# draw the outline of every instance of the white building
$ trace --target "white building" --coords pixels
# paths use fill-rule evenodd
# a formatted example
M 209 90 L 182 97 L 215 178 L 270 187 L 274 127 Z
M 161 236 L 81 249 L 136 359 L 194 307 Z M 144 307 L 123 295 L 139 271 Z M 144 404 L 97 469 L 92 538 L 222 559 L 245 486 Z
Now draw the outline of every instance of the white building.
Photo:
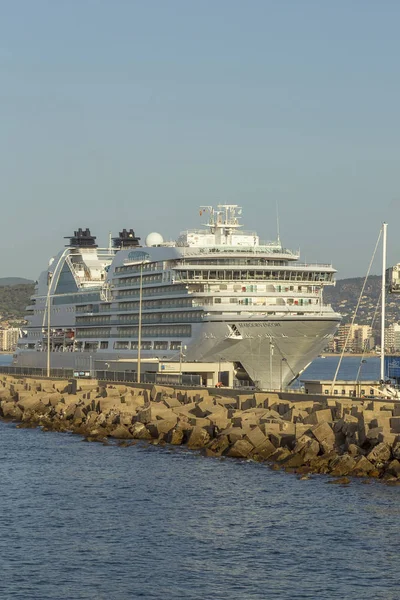
M 19 328 L 2 328 L 0 331 L 0 351 L 13 351 L 16 349 L 19 335 Z

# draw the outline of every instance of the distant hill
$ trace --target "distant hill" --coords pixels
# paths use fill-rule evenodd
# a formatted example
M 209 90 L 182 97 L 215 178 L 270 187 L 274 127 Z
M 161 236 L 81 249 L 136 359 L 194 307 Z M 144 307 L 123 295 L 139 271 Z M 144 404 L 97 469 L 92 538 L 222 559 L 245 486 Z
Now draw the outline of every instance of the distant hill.
M 26 307 L 30 302 L 30 298 L 34 291 L 34 283 L 25 283 L 14 285 L 8 285 L 1 282 L 0 293 L 0 317 L 12 320 L 12 318 L 20 318 L 25 316 L 26 311 Z M 12 280 L 17 278 L 7 278 Z M 30 280 L 22 280 L 26 282 Z
M 364 281 L 364 277 L 357 278 L 353 278 L 337 280 L 335 287 L 326 287 L 324 291 L 324 302 L 332 304 L 333 308 L 343 316 L 343 323 L 351 322 Z M 381 276 L 369 276 L 355 321 L 359 324 L 371 325 L 372 319 L 377 305 L 380 300 L 381 288 Z M 386 323 L 389 324 L 400 321 L 400 294 L 387 294 L 386 299 Z M 378 330 L 380 327 L 380 319 L 381 311 L 379 305 L 374 322 L 374 329 Z
M 10 286 L 22 284 L 31 284 L 35 283 L 31 280 L 23 278 L 13 277 L 7 277 L 3 278 L 0 278 L 0 286 Z

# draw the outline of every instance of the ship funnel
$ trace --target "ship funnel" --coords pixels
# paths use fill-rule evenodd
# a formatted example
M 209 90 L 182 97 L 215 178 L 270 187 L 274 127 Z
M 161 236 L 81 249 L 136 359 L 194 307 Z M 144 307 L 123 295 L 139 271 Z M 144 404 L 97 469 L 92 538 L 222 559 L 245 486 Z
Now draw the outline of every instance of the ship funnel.
M 90 231 L 87 227 L 84 231 L 81 227 L 76 231 L 74 231 L 74 236 L 66 236 L 65 239 L 69 239 L 70 243 L 66 245 L 71 247 L 75 247 L 82 248 L 80 247 L 96 248 L 98 247 L 96 243 L 96 236 L 92 236 Z
M 140 246 L 140 237 L 136 237 L 132 228 L 128 230 L 124 229 L 119 233 L 118 237 L 113 238 L 113 244 L 114 248 L 121 248 L 136 247 Z

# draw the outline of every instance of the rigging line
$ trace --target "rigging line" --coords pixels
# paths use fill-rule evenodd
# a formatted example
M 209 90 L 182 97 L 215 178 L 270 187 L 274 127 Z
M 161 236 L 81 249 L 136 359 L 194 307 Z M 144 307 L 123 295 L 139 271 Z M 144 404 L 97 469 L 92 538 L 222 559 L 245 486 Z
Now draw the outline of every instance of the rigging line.
M 276 211 L 277 229 L 277 242 L 280 243 L 280 228 L 279 211 L 278 202 L 276 199 Z
M 382 295 L 381 291 L 375 308 L 375 310 L 371 320 L 371 331 L 373 328 L 374 324 L 378 311 L 379 308 Z M 366 353 L 368 340 L 365 340 L 364 344 L 363 351 L 361 358 L 356 380 L 357 382 L 360 373 L 362 364 Z
M 295 373 L 290 365 L 289 361 L 288 360 L 283 354 L 276 341 L 275 339 L 275 344 L 282 359 L 286 359 L 285 360 L 290 370 L 295 378 L 296 378 L 296 374 Z
M 336 382 L 338 373 L 340 368 L 344 353 L 346 349 L 347 345 L 357 314 L 361 301 L 365 288 L 376 253 L 382 233 L 382 229 L 381 227 L 378 237 L 370 263 L 363 284 L 358 300 L 356 308 L 353 314 L 352 320 L 346 337 L 345 343 L 342 350 L 331 386 L 331 395 L 333 394 L 333 390 Z

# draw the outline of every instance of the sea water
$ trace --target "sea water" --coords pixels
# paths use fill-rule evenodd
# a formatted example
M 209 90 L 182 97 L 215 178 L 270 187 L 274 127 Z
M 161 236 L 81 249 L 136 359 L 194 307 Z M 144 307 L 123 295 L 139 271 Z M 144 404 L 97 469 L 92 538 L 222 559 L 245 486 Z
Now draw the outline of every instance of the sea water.
M 13 424 L 0 422 L 0 560 L 1 566 L 0 597 L 5 600 L 120 600 L 140 598 L 167 600 L 185 599 L 191 600 L 325 599 L 397 600 L 399 596 L 398 571 L 400 564 L 400 489 L 375 482 L 367 485 L 355 480 L 349 486 L 329 485 L 327 476 L 314 476 L 308 481 L 252 462 L 229 459 L 208 459 L 184 448 L 162 448 L 141 444 L 126 448 L 83 442 L 80 436 L 18 428 Z
M 400 595 L 398 576 L 400 564 L 400 489 L 373 481 L 368 486 L 355 479 L 349 486 L 329 485 L 327 476 L 314 476 L 308 480 L 300 480 L 297 476 L 271 470 L 265 465 L 231 459 L 208 459 L 184 448 L 163 448 L 140 444 L 130 447 L 83 442 L 81 436 L 17 428 L 15 424 L 0 422 L 0 598 L 7 600 L 124 600 L 140 598 L 166 600 L 198 600 L 331 599 L 397 600 Z M 328 358 L 319 360 L 320 370 L 330 368 Z

